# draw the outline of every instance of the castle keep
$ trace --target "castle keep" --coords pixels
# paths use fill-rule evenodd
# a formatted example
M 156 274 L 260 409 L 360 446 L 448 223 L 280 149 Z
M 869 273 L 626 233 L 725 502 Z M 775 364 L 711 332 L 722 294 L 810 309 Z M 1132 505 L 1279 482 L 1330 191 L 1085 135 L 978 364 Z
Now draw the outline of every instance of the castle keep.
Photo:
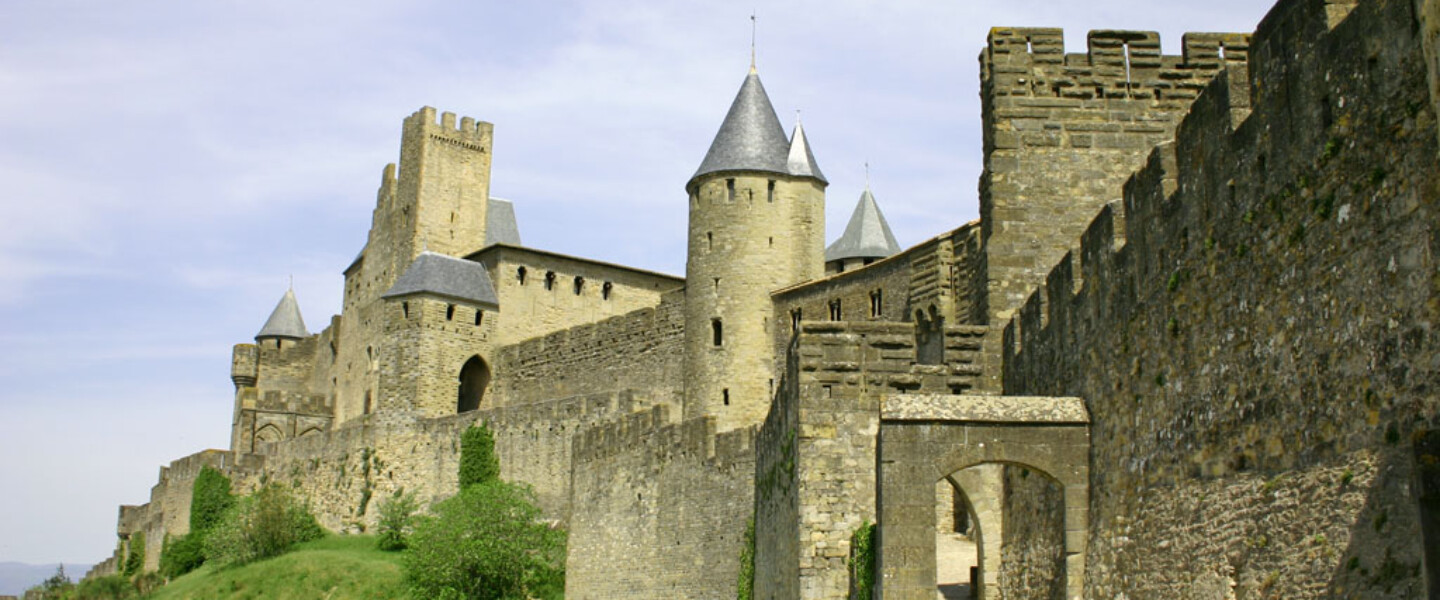
M 530 484 L 547 515 L 568 527 L 567 598 L 734 598 L 751 520 L 756 599 L 850 598 L 855 533 L 876 522 L 877 585 L 887 599 L 936 597 L 937 533 L 968 525 L 979 552 L 974 598 L 1440 598 L 1440 261 L 1440 0 L 1281 0 L 1252 34 L 1186 34 L 1179 57 L 1163 55 L 1154 32 L 1090 31 L 1083 52 L 1067 54 L 1061 30 L 995 27 L 980 57 L 985 166 L 979 184 L 980 218 L 902 250 L 880 212 L 884 191 L 863 190 L 842 235 L 826 246 L 824 212 L 828 182 L 799 122 L 787 135 L 753 66 L 691 180 L 676 183 L 676 202 L 689 202 L 688 268 L 684 279 L 524 246 L 512 203 L 489 196 L 493 126 L 424 107 L 403 122 L 399 167 L 383 168 L 368 243 L 347 267 L 342 312 L 312 334 L 288 290 L 252 342 L 235 345 L 231 363 L 236 402 L 229 450 L 207 450 L 163 466 L 148 504 L 120 507 L 118 554 L 94 572 L 113 572 L 135 532 L 155 541 L 187 530 L 191 481 L 204 464 L 225 470 L 245 491 L 268 479 L 294 484 L 330 530 L 357 531 L 374 524 L 377 500 L 405 489 L 431 500 L 455 493 L 459 434 L 478 421 L 493 429 L 504 479 Z

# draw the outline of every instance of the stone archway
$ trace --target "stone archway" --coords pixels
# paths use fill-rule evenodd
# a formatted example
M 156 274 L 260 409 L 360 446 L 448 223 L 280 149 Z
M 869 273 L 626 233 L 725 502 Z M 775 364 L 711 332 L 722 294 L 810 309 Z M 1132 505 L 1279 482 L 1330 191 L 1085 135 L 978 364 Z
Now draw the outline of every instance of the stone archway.
M 487 364 L 480 356 L 476 355 L 467 360 L 463 366 L 458 377 L 459 381 L 457 404 L 457 413 L 469 412 L 479 408 L 492 374 Z
M 883 597 L 889 600 L 931 600 L 936 596 L 935 517 L 934 482 L 964 468 L 989 463 L 1021 465 L 1050 477 L 1063 487 L 1065 580 L 1066 597 L 1079 600 L 1083 590 L 1088 503 L 1089 421 L 1083 402 L 1078 398 L 924 395 L 899 395 L 886 398 L 882 404 L 877 463 L 880 552 L 878 559 Z

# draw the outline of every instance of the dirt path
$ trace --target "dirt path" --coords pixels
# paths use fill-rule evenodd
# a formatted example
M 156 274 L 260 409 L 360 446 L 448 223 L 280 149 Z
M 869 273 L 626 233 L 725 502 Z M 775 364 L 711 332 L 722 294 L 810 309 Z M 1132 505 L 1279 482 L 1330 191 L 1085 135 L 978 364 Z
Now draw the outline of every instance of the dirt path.
M 970 600 L 970 567 L 977 565 L 977 549 L 974 543 L 961 534 L 937 534 L 937 598 L 944 600 Z

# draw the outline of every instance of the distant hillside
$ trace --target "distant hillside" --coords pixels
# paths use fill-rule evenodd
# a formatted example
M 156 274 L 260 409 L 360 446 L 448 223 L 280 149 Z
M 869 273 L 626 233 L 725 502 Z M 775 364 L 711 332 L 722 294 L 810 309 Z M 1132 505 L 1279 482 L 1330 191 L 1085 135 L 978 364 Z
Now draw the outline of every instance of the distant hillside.
M 59 563 L 45 564 L 32 564 L 13 562 L 0 562 L 0 595 L 21 595 L 27 589 L 41 583 L 55 573 Z M 65 564 L 65 572 L 73 580 L 78 580 L 93 566 L 88 564 Z

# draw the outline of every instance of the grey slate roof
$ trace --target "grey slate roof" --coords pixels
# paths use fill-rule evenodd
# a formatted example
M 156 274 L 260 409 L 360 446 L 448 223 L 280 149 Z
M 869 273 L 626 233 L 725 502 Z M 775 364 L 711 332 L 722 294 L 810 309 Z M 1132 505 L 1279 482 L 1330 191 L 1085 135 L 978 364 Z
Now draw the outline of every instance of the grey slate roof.
M 498 300 L 491 280 L 484 266 L 476 262 L 427 251 L 420 254 L 382 297 L 389 298 L 418 294 L 430 294 L 471 303 L 498 310 Z
M 731 106 L 704 159 L 691 179 L 719 171 L 746 170 L 790 173 L 787 167 L 790 144 L 756 71 L 752 69 L 747 76 Z
M 791 175 L 812 177 L 828 184 L 826 179 L 817 164 L 809 145 L 802 126 L 797 120 L 790 144 L 787 162 L 787 170 Z
M 292 288 L 286 292 L 260 331 L 255 337 L 256 340 L 271 338 L 284 338 L 299 339 L 308 337 L 309 333 L 305 326 Z
M 827 248 L 825 255 L 826 262 L 851 258 L 884 258 L 898 253 L 900 249 L 889 226 L 879 208 L 870 189 L 867 187 L 862 194 L 842 236 Z
M 513 204 L 510 200 L 506 200 L 490 196 L 487 207 L 487 218 L 486 245 L 500 243 L 518 246 L 522 246 Z

